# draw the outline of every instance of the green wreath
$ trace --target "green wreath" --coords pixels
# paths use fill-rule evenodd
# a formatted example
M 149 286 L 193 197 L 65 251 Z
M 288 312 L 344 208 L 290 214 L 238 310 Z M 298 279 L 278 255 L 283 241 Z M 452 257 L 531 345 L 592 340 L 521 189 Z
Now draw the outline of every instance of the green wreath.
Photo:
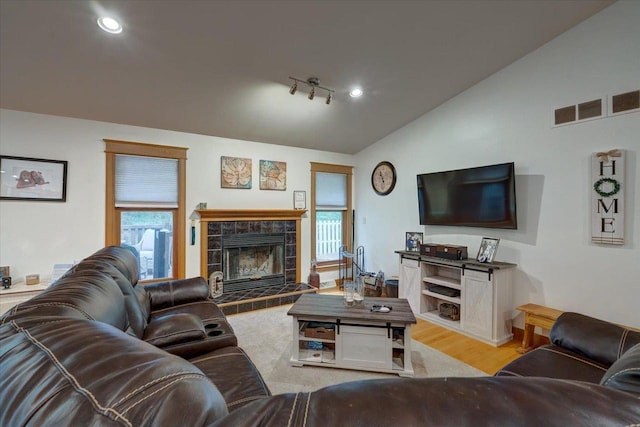
M 620 189 L 620 184 L 617 180 L 610 178 L 602 178 L 595 182 L 593 188 L 600 196 L 605 197 L 609 197 L 614 195 L 618 193 Z M 613 185 L 613 189 L 608 192 L 602 191 L 600 188 L 603 183 L 610 183 Z

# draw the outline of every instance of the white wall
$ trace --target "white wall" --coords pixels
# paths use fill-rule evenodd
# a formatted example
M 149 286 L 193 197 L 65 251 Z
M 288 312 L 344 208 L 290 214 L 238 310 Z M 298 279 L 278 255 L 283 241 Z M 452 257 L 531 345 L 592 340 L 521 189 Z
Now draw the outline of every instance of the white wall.
M 310 161 L 351 165 L 353 156 L 266 144 L 107 123 L 35 114 L 0 109 L 0 154 L 69 161 L 66 203 L 11 201 L 0 201 L 0 265 L 9 265 L 14 280 L 23 280 L 26 274 L 39 273 L 43 279 L 50 277 L 54 263 L 67 263 L 84 258 L 104 245 L 105 201 L 105 159 L 103 138 L 139 142 L 187 147 L 187 216 L 199 202 L 208 202 L 208 208 L 269 209 L 293 209 L 293 190 L 305 190 L 310 198 Z M 220 156 L 244 157 L 253 159 L 253 188 L 249 190 L 220 189 Z M 287 162 L 287 191 L 271 191 L 259 190 L 258 165 L 261 159 Z M 199 275 L 199 237 L 195 246 L 187 246 L 186 277 Z M 302 244 L 302 276 L 305 280 L 310 264 L 310 246 Z M 302 219 L 302 242 L 310 242 L 310 222 L 307 213 Z
M 467 245 L 471 256 L 475 257 L 482 235 L 501 238 L 496 260 L 518 263 L 514 286 L 514 306 L 529 302 L 539 303 L 560 309 L 576 311 L 640 328 L 640 249 L 640 176 L 637 165 L 640 142 L 640 113 L 632 113 L 560 127 L 552 128 L 552 113 L 555 108 L 640 88 L 640 2 L 619 2 L 431 112 L 390 135 L 357 155 L 356 191 L 358 195 L 356 239 L 364 247 L 368 270 L 382 269 L 387 276 L 398 273 L 398 259 L 393 250 L 403 249 L 405 231 L 424 231 L 426 241 Z M 519 230 L 503 230 L 419 225 L 417 201 L 416 174 L 476 166 L 515 161 Z M 613 148 L 627 149 L 625 204 L 626 242 L 624 246 L 595 245 L 590 242 L 590 157 L 592 153 Z M 386 197 L 375 196 L 370 184 L 371 169 L 382 160 L 392 161 L 398 171 L 398 182 L 394 191 Z M 522 317 L 515 310 L 516 324 L 522 324 Z

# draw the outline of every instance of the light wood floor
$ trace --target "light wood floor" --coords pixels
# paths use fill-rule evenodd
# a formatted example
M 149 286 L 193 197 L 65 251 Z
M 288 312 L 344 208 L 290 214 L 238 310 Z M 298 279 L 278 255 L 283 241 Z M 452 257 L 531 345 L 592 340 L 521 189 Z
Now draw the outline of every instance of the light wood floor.
M 488 374 L 492 375 L 508 363 L 518 358 L 520 355 L 516 350 L 522 342 L 514 340 L 499 347 L 492 346 L 429 322 L 418 318 L 418 324 L 412 326 L 412 338 L 422 343 L 476 368 Z
M 488 374 L 492 375 L 508 363 L 518 358 L 520 354 L 515 350 L 521 345 L 521 340 L 514 340 L 499 347 L 492 346 L 424 320 L 417 318 L 417 325 L 412 325 L 412 338 L 422 343 L 478 369 Z M 321 290 L 321 293 L 342 294 L 340 290 L 336 288 Z

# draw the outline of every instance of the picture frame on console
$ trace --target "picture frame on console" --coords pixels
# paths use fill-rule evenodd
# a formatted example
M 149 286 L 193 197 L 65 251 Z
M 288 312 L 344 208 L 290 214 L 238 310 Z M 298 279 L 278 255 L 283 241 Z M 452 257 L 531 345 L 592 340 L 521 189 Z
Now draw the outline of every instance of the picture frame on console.
M 423 241 L 423 232 L 406 232 L 405 243 L 405 250 L 407 251 L 418 252 Z
M 0 156 L 0 199 L 9 200 L 38 201 L 47 201 L 66 202 L 67 161 L 7 156 Z
M 481 244 L 476 257 L 476 261 L 483 263 L 489 263 L 493 262 L 494 257 L 497 250 L 500 239 L 494 238 L 483 237 Z

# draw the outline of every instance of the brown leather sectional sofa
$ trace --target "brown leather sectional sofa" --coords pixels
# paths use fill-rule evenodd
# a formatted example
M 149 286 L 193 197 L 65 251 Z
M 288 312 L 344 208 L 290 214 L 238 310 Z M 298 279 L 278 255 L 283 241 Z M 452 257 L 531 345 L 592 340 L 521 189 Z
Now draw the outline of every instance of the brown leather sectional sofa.
M 254 400 L 266 397 L 271 394 L 253 363 L 237 344 L 237 339 L 219 307 L 210 299 L 208 285 L 201 277 L 137 287 L 137 262 L 132 253 L 120 247 L 107 247 L 86 258 L 40 295 L 10 310 L 0 319 L 0 426 L 38 425 L 67 426 L 111 425 L 186 426 L 208 425 Z
M 569 313 L 561 317 L 552 331 L 552 346 L 535 350 L 506 366 L 496 377 L 411 379 L 395 378 L 345 383 L 309 393 L 291 393 L 272 396 L 258 371 L 242 349 L 220 309 L 210 298 L 207 284 L 201 277 L 137 287 L 137 262 L 130 252 L 119 247 L 107 247 L 86 258 L 40 295 L 11 309 L 0 318 L 0 426 L 44 425 L 61 426 L 314 426 L 537 425 L 630 425 L 640 422 L 640 335 L 604 322 Z

